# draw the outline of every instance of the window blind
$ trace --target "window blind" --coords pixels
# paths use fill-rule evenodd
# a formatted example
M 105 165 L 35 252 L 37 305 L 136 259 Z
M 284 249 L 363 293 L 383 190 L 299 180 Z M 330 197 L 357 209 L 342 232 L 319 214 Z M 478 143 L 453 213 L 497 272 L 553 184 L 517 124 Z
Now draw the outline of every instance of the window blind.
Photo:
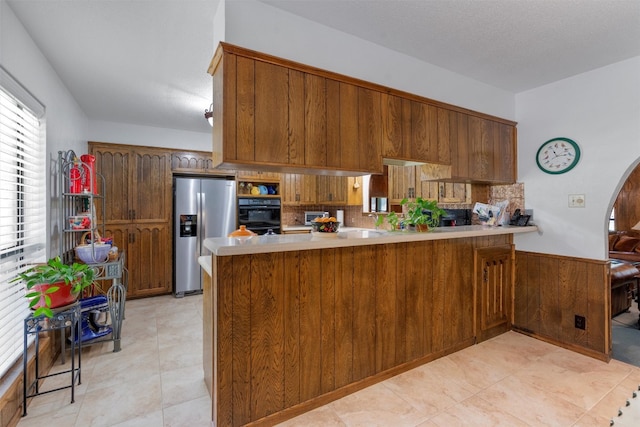
M 45 157 L 46 149 L 41 122 L 36 112 L 27 106 L 29 102 L 37 108 L 40 104 L 4 70 L 0 67 L 0 377 L 4 374 L 23 353 L 23 321 L 30 311 L 25 296 L 24 282 L 10 283 L 11 279 L 34 264 L 45 261 L 46 251 L 46 176 Z M 40 106 L 40 114 L 43 115 L 44 109 Z

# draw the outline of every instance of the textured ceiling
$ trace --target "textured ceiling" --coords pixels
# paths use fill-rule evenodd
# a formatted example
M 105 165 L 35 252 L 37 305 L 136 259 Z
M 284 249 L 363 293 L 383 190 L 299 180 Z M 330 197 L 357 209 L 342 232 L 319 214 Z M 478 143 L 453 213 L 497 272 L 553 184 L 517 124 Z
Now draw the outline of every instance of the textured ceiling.
M 640 55 L 640 0 L 261 0 L 262 2 L 472 78 L 515 93 L 622 60 Z M 205 132 L 210 130 L 202 115 L 211 97 L 211 79 L 206 70 L 214 51 L 213 41 L 213 17 L 219 0 L 115 0 L 66 1 L 58 0 L 6 0 L 90 119 L 94 119 Z

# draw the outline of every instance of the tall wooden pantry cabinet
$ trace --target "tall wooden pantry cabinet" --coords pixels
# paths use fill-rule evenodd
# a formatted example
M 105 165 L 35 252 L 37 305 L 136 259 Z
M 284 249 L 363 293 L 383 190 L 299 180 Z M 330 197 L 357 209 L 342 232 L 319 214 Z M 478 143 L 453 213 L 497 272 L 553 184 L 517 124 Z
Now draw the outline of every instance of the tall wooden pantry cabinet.
M 172 190 L 171 155 L 169 151 L 155 148 L 93 142 L 89 142 L 89 150 L 96 158 L 96 169 L 104 176 L 106 181 L 104 219 L 106 237 L 113 237 L 114 244 L 127 252 L 127 268 L 129 272 L 127 298 L 154 296 L 170 293 L 172 288 L 172 235 L 171 228 L 172 206 Z

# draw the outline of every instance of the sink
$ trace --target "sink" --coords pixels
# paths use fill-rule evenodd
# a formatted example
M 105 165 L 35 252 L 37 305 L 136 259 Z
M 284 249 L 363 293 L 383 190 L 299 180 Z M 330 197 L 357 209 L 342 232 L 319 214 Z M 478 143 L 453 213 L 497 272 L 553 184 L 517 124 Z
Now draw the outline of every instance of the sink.
M 388 233 L 387 231 L 381 230 L 368 229 L 360 228 L 356 228 L 348 230 L 342 231 L 338 233 L 344 235 L 345 238 L 366 238 L 381 237 L 387 235 Z

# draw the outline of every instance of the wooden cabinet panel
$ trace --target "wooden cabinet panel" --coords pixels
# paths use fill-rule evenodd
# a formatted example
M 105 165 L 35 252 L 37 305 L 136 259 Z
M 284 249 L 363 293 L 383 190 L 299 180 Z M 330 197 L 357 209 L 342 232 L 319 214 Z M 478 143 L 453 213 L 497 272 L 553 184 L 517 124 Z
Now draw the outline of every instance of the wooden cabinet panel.
M 296 206 L 316 203 L 316 176 L 299 174 L 282 174 L 282 203 L 285 205 Z
M 214 80 L 214 120 L 220 125 L 213 128 L 213 158 L 215 164 L 235 169 L 248 165 L 286 172 L 299 172 L 302 166 L 328 172 L 341 171 L 382 173 L 382 157 L 448 165 L 453 165 L 452 179 L 472 181 L 506 183 L 515 182 L 515 126 L 499 119 L 390 89 L 289 61 L 222 43 L 213 60 L 209 70 Z
M 211 173 L 209 172 L 223 173 L 224 171 L 213 170 L 213 161 L 211 153 L 200 152 L 196 151 L 186 151 L 182 152 L 178 151 L 171 151 L 171 169 L 173 173 Z
M 450 119 L 451 113 L 449 110 L 442 108 L 437 108 L 437 136 L 436 140 L 437 146 L 437 157 L 438 163 L 447 164 L 451 164 L 450 149 L 451 134 L 450 131 Z
M 124 226 L 106 226 L 106 237 L 112 237 L 118 248 L 126 253 L 126 267 L 128 271 L 127 297 L 131 298 L 152 296 L 170 293 L 172 288 L 172 260 L 171 227 L 166 224 L 140 224 Z
M 128 245 L 127 261 L 129 272 L 129 294 L 133 297 L 153 296 L 170 293 L 172 288 L 172 262 L 171 227 L 165 223 L 159 224 L 138 224 L 130 227 L 130 241 Z
M 291 206 L 296 206 L 320 204 L 329 205 L 349 205 L 349 180 L 347 177 L 337 176 L 290 174 L 282 174 L 282 203 Z
M 511 321 L 514 272 L 513 268 L 514 250 L 512 246 L 497 247 L 477 249 L 475 255 L 476 293 L 477 291 L 476 309 L 477 341 L 481 342 L 492 337 L 508 331 L 511 327 Z
M 235 82 L 233 86 L 236 90 L 235 97 L 235 115 L 232 122 L 236 128 L 234 133 L 235 139 L 232 159 L 240 161 L 247 161 L 251 162 L 255 159 L 254 155 L 255 137 L 255 61 L 241 56 L 233 57 L 236 61 L 235 74 L 228 77 Z M 226 114 L 222 117 L 226 120 L 228 116 Z M 214 112 L 217 107 L 214 104 Z
M 408 145 L 403 142 L 403 99 L 398 96 L 383 93 L 381 99 L 382 149 L 383 157 L 395 159 L 403 159 L 408 157 Z
M 458 113 L 456 117 L 456 128 L 457 132 L 456 140 L 451 140 L 452 179 L 458 179 L 479 182 L 504 183 L 513 183 L 516 179 L 516 150 L 515 127 L 510 125 L 474 116 L 469 116 Z M 452 129 L 450 116 L 450 131 Z
M 138 190 L 130 192 L 132 214 L 131 219 L 139 221 L 146 221 L 157 222 L 170 221 L 172 216 L 172 202 L 170 160 L 167 150 L 156 150 L 141 148 L 131 153 L 132 158 L 129 185 Z
M 429 199 L 436 200 L 440 203 L 457 204 L 467 204 L 471 203 L 471 184 L 453 182 L 421 181 L 420 167 L 408 166 L 388 166 L 388 194 L 390 204 L 398 205 L 403 198 L 410 198 L 421 197 L 425 199 Z
M 357 146 L 360 152 L 360 169 L 370 171 L 381 173 L 383 167 L 381 154 L 382 144 L 381 111 L 381 94 L 376 91 L 360 87 L 358 90 L 358 141 Z
M 289 86 L 288 90 L 289 98 L 289 106 L 288 111 L 289 117 L 288 132 L 289 130 L 288 141 L 288 160 L 291 165 L 305 165 L 305 77 L 303 72 L 291 69 L 289 71 Z
M 281 179 L 281 174 L 276 172 L 260 171 L 247 171 L 244 170 L 240 171 L 236 171 L 236 176 L 238 180 L 250 180 L 270 182 L 277 182 Z
M 327 176 L 321 175 L 316 177 L 317 188 L 316 201 L 319 205 L 320 204 L 347 205 L 347 188 L 348 182 L 347 177 L 337 176 Z
M 395 205 L 400 204 L 401 200 L 405 198 L 412 198 L 416 197 L 416 180 L 415 167 L 394 166 L 390 165 L 388 169 L 389 203 Z
M 105 222 L 110 224 L 115 223 L 126 223 L 130 220 L 131 212 L 131 198 L 130 193 L 133 189 L 130 185 L 130 172 L 131 154 L 128 152 L 119 151 L 112 148 L 95 148 L 91 147 L 91 152 L 96 158 L 96 169 L 105 179 L 105 191 L 104 198 L 109 201 L 105 205 Z M 96 210 L 99 216 L 102 212 L 101 204 L 103 199 L 96 199 Z
M 233 426 L 253 423 L 274 425 L 292 416 L 291 409 L 305 411 L 388 377 L 471 345 L 475 342 L 474 250 L 484 254 L 486 259 L 507 262 L 511 255 L 512 236 L 485 237 L 427 241 L 226 257 L 213 257 L 214 271 L 210 296 L 205 288 L 204 301 L 214 301 L 213 312 L 222 313 L 216 318 L 209 317 L 204 320 L 216 323 L 204 329 L 217 332 L 212 353 L 203 362 L 214 366 L 213 421 L 217 426 Z M 420 259 L 406 262 L 419 253 Z M 494 288 L 486 287 L 492 297 Z M 503 251 L 508 259 L 500 258 Z
M 172 235 L 171 231 L 172 205 L 172 175 L 171 168 L 172 160 L 170 150 L 145 147 L 95 143 L 89 142 L 90 150 L 96 157 L 96 167 L 105 178 L 107 199 L 105 225 L 107 236 L 114 237 L 114 244 L 126 252 L 126 266 L 129 272 L 128 296 L 135 297 L 159 295 L 171 292 L 172 278 Z
M 361 146 L 353 142 L 358 141 L 358 126 L 359 122 L 358 97 L 358 89 L 353 85 L 345 83 L 340 83 L 340 121 L 339 125 L 340 139 L 340 145 L 338 150 L 340 161 L 340 166 L 347 168 L 359 169 L 361 167 L 360 162 L 360 157 L 364 154 Z
M 327 162 L 327 131 L 326 127 L 327 121 L 326 98 L 326 79 L 321 77 L 316 76 L 309 74 L 305 74 L 305 165 L 326 166 Z
M 255 126 L 254 161 L 273 163 L 288 163 L 288 127 L 289 123 L 288 112 L 288 68 L 257 61 L 255 65 Z

